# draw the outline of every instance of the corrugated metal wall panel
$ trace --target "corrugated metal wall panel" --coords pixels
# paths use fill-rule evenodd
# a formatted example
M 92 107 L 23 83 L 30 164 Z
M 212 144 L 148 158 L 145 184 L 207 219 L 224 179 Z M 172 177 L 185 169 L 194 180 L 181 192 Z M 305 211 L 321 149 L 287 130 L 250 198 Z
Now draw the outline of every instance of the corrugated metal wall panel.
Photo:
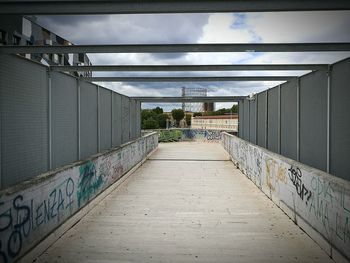
M 297 93 L 296 82 L 289 82 L 281 85 L 281 154 L 292 159 L 297 160 Z
M 78 99 L 77 80 L 71 76 L 56 72 L 52 72 L 52 115 L 52 167 L 55 168 L 62 166 L 75 161 L 78 159 Z
M 258 119 L 257 128 L 258 132 L 257 137 L 257 144 L 262 147 L 266 147 L 265 143 L 265 139 L 266 131 L 265 133 L 266 127 L 266 92 L 262 92 L 257 95 L 258 105 L 258 113 L 257 111 Z
M 142 102 L 138 101 L 136 103 L 136 131 L 137 129 L 136 134 L 137 138 L 141 137 L 141 103 Z
M 278 87 L 277 87 L 270 89 L 268 92 L 268 140 L 267 138 L 268 145 L 268 149 L 273 152 L 278 153 Z
M 130 140 L 134 140 L 136 137 L 136 104 L 135 100 L 131 99 L 130 100 L 130 137 L 131 135 Z
M 46 71 L 46 67 L 30 61 L 14 56 L 1 55 L 0 72 L 0 98 L 1 120 L 1 187 L 6 187 L 12 184 L 29 179 L 47 170 L 48 166 L 48 83 Z
M 326 146 L 327 138 L 327 79 L 326 72 L 317 71 L 301 77 L 300 80 L 300 161 L 311 166 L 322 170 L 326 170 L 327 164 L 326 156 L 327 144 Z
M 244 110 L 243 115 L 244 113 L 243 122 L 244 122 L 243 127 L 243 138 L 248 141 L 249 141 L 249 100 L 245 99 L 244 102 Z
M 80 101 L 81 109 L 80 111 L 81 115 L 80 119 L 81 121 L 80 125 L 81 129 L 81 158 L 83 159 L 97 153 L 98 149 L 98 143 L 97 145 L 98 136 L 97 132 L 98 128 L 97 111 L 97 86 L 90 83 L 84 81 L 80 81 L 80 92 L 81 96 Z
M 350 152 L 350 118 L 349 109 L 350 89 L 349 85 L 350 81 L 350 59 L 337 63 L 333 67 L 331 74 L 331 99 L 330 106 L 331 104 L 330 127 L 330 173 L 345 179 L 350 180 L 350 175 L 349 171 L 350 166 L 349 162 Z
M 122 143 L 125 143 L 129 141 L 130 139 L 130 100 L 128 97 L 124 96 L 122 96 Z
M 249 105 L 249 134 L 250 142 L 256 144 L 256 102 L 255 100 L 251 100 Z
M 112 91 L 104 88 L 100 87 L 100 92 L 99 96 L 100 102 L 100 135 L 100 150 L 103 150 L 108 149 L 112 147 L 112 114 L 111 101 Z
M 122 141 L 122 121 L 121 123 L 122 115 L 122 97 L 120 94 L 114 93 L 113 94 L 113 146 L 117 146 L 121 145 Z
M 238 108 L 238 126 L 239 124 L 238 131 L 238 137 L 242 138 L 243 140 L 243 127 L 244 123 L 243 121 L 244 115 L 243 111 L 244 113 L 244 104 L 243 100 L 240 100 L 238 103 L 239 107 Z

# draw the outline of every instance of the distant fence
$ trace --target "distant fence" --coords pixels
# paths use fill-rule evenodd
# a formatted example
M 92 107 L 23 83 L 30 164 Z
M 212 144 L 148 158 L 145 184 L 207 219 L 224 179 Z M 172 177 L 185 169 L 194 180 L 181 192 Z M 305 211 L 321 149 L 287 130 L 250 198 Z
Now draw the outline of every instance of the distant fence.
M 0 262 L 11 262 L 15 261 L 32 248 L 36 246 L 40 241 L 84 207 L 92 200 L 144 159 L 158 146 L 158 134 L 152 133 L 116 148 L 94 156 L 88 159 L 39 176 L 10 188 L 0 191 Z M 59 235 L 54 237 L 58 239 Z
M 343 256 L 350 260 L 350 182 L 344 180 L 271 152 L 258 146 L 252 144 L 235 136 L 223 133 L 221 142 L 226 151 L 229 153 L 233 161 L 243 173 L 291 218 L 297 224 L 307 233 L 337 262 L 342 262 Z
M 274 152 L 350 181 L 350 164 L 349 160 L 350 152 L 350 117 L 349 110 L 350 90 L 349 86 L 350 80 L 350 58 L 331 65 L 328 70 L 315 71 L 296 79 L 265 91 L 258 93 L 253 100 L 246 99 L 239 102 L 239 137 Z
M 120 94 L 64 73 L 54 72 L 49 72 L 46 66 L 17 56 L 1 55 L 0 72 L 0 106 L 1 114 L 0 149 L 1 153 L 0 172 L 0 189 L 33 177 L 49 170 L 86 158 L 103 150 L 111 148 L 140 137 L 140 113 L 141 107 L 140 103 Z

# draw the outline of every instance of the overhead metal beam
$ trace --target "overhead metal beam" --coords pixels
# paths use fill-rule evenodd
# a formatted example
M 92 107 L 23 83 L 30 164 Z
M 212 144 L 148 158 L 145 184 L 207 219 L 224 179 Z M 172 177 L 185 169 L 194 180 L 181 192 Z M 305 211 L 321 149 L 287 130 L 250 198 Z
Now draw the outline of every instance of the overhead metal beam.
M 228 65 L 220 65 L 103 65 L 81 66 L 50 66 L 51 71 L 71 72 L 82 71 L 149 71 L 223 71 L 258 70 L 323 70 L 328 70 L 328 64 L 248 64 L 242 65 L 238 64 Z
M 237 43 L 233 44 L 160 44 L 126 45 L 82 45 L 50 46 L 0 46 L 0 54 L 16 54 L 21 53 L 25 54 L 44 53 L 54 53 L 58 54 L 69 53 L 173 53 L 177 52 L 181 53 L 192 52 L 313 52 L 336 51 L 350 51 L 350 43 L 285 43 L 281 44 L 275 43 L 257 43 L 253 44 L 241 43 Z
M 98 82 L 205 82 L 234 81 L 291 81 L 297 78 L 293 76 L 235 76 L 233 77 L 82 77 L 81 79 L 89 81 Z
M 350 5 L 348 0 L 334 0 L 330 1 L 314 0 L 263 0 L 202 0 L 141 0 L 103 0 L 99 1 L 95 0 L 59 0 L 55 1 L 51 0 L 0 0 L 0 14 L 30 14 L 34 15 L 45 14 L 135 14 L 162 13 L 203 13 L 226 12 L 251 12 L 282 11 L 304 11 L 327 10 L 350 10 Z
M 148 103 L 156 103 L 187 102 L 237 102 L 245 98 L 245 96 L 210 96 L 208 97 L 131 97 L 131 99 L 135 99 L 141 102 Z

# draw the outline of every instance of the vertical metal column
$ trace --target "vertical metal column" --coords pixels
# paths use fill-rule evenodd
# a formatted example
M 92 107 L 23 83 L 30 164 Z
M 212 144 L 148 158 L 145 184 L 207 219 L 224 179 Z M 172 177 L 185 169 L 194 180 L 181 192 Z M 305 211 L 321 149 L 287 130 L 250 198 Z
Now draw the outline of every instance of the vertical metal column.
M 77 114 L 78 112 L 77 120 L 78 132 L 77 132 L 78 150 L 78 160 L 82 159 L 81 158 L 81 94 L 80 81 L 81 80 L 77 79 Z
M 297 161 L 300 161 L 300 79 L 298 76 L 296 83 L 296 133 L 297 131 L 296 138 L 296 149 Z
M 267 150 L 268 146 L 268 90 L 266 90 L 266 96 L 265 101 L 266 105 L 265 112 L 265 147 Z
M 111 147 L 114 147 L 113 139 L 114 131 L 113 119 L 114 119 L 113 109 L 113 105 L 114 99 L 113 100 L 114 94 L 114 93 L 111 89 Z
M 52 168 L 52 83 L 51 72 L 49 68 L 47 72 L 48 80 L 48 167 L 50 171 Z
M 258 145 L 258 96 L 259 95 L 255 94 L 255 105 L 256 103 L 255 107 L 256 105 L 255 110 L 256 110 L 255 115 L 255 130 L 256 128 L 255 135 L 255 144 Z
M 278 154 L 281 154 L 281 85 L 278 85 Z
M 332 66 L 330 65 L 328 66 L 327 77 L 327 173 L 330 173 L 330 130 L 331 114 L 330 116 L 331 110 L 331 76 Z
M 248 103 L 248 141 L 251 142 L 250 135 L 250 100 L 246 100 Z
M 100 97 L 99 99 L 100 93 L 100 88 L 98 84 L 97 86 L 97 152 L 100 152 Z

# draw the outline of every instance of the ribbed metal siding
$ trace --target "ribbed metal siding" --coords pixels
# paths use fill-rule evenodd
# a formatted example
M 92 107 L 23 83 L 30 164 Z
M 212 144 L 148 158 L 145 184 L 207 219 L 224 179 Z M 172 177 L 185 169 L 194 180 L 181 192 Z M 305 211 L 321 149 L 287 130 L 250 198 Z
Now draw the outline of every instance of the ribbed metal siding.
M 52 78 L 52 132 L 52 164 L 53 168 L 68 164 L 77 160 L 78 158 L 78 102 L 77 80 L 70 76 L 56 72 L 52 72 L 51 76 Z
M 244 115 L 243 120 L 243 138 L 248 141 L 249 141 L 249 100 L 245 99 L 244 102 L 243 106 L 244 110 L 243 115 Z
M 327 164 L 326 158 L 327 154 L 326 152 L 327 146 L 326 147 L 327 137 L 327 77 L 325 72 L 314 72 L 300 78 L 300 161 L 311 166 L 322 170 L 326 170 Z
M 99 94 L 100 103 L 100 150 L 103 150 L 108 149 L 112 147 L 112 114 L 111 101 L 112 91 L 100 87 L 100 96 Z
M 1 187 L 6 187 L 18 182 L 26 180 L 48 170 L 48 87 L 47 82 L 46 67 L 30 61 L 13 56 L 0 55 L 0 98 L 1 120 Z
M 257 95 L 258 103 L 258 111 L 257 113 L 258 117 L 258 121 L 257 126 L 258 124 L 257 131 L 258 129 L 257 140 L 257 144 L 262 147 L 266 147 L 265 142 L 265 138 L 266 134 L 265 130 L 266 130 L 266 92 L 262 92 Z
M 297 95 L 296 82 L 291 82 L 281 85 L 281 154 L 292 159 L 296 160 L 297 156 Z
M 136 138 L 141 137 L 141 103 L 142 102 L 138 101 L 136 103 L 136 121 L 135 119 L 136 123 Z
M 276 87 L 271 89 L 268 92 L 268 148 L 269 150 L 277 153 L 278 151 L 278 88 Z
M 134 140 L 136 137 L 136 104 L 135 100 L 131 99 L 130 100 L 130 137 L 131 135 L 130 140 Z
M 130 139 L 130 100 L 128 97 L 124 96 L 122 96 L 122 143 L 128 142 Z
M 113 146 L 117 146 L 121 145 L 122 139 L 122 122 L 121 124 L 122 116 L 122 96 L 116 93 L 114 93 L 113 96 Z
M 256 102 L 255 100 L 251 100 L 249 106 L 249 134 L 250 142 L 256 144 Z
M 345 179 L 350 180 L 350 175 L 349 171 L 350 166 L 349 162 L 350 152 L 350 118 L 349 109 L 350 89 L 349 85 L 350 81 L 350 59 L 334 64 L 331 75 L 331 99 L 330 106 L 331 104 L 330 124 L 331 122 L 330 131 L 330 173 Z
M 81 111 L 81 125 L 80 123 L 81 131 L 81 158 L 83 159 L 97 153 L 98 149 L 97 142 L 98 138 L 97 129 L 98 131 L 97 108 L 97 86 L 80 80 L 80 90 L 81 98 L 80 102 L 81 108 L 80 113 Z

